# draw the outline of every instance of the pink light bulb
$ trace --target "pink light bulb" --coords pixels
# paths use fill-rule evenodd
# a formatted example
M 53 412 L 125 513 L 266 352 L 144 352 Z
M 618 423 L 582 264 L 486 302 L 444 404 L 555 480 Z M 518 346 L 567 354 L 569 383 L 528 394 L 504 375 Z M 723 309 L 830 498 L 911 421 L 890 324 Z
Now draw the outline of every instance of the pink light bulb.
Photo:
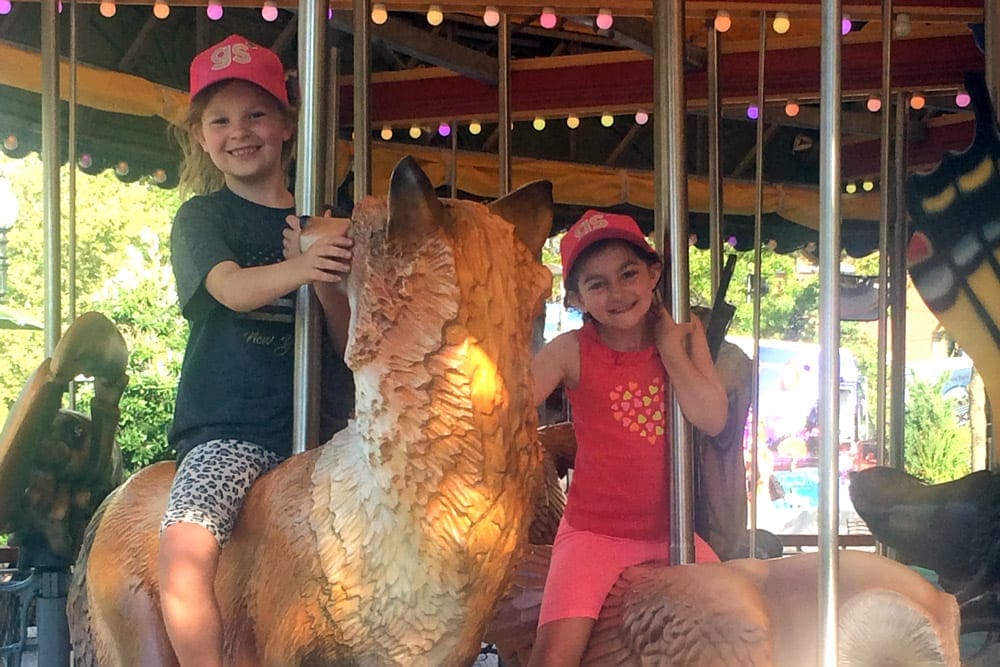
M 274 22 L 278 17 L 279 12 L 276 3 L 272 0 L 266 0 L 263 5 L 261 11 L 262 19 L 268 22 Z
M 540 25 L 546 29 L 551 29 L 555 27 L 557 23 L 557 18 L 554 10 L 550 7 L 545 7 L 540 17 Z
M 488 27 L 496 27 L 500 21 L 500 14 L 498 10 L 495 6 L 487 6 L 484 11 L 483 18 L 484 24 Z
M 746 114 L 748 118 L 752 120 L 758 120 L 760 113 L 759 107 L 755 104 L 751 104 L 747 106 Z
M 601 8 L 596 16 L 595 23 L 598 28 L 602 30 L 609 30 L 613 24 L 613 17 L 609 9 Z
M 846 35 L 851 32 L 852 28 L 852 23 L 850 17 L 845 14 L 842 19 L 841 28 L 842 35 Z
M 956 94 L 955 98 L 955 102 L 958 107 L 963 108 L 968 107 L 971 102 L 971 97 L 966 91 L 961 91 Z
M 9 14 L 12 10 L 12 2 L 9 0 L 0 0 L 0 15 L 5 15 Z
M 224 12 L 223 5 L 219 2 L 210 2 L 207 7 L 206 12 L 207 17 L 211 20 L 216 21 L 220 20 L 223 16 Z
M 443 137 L 448 137 L 451 133 L 451 127 L 449 123 L 445 122 L 440 122 L 437 130 L 439 135 Z

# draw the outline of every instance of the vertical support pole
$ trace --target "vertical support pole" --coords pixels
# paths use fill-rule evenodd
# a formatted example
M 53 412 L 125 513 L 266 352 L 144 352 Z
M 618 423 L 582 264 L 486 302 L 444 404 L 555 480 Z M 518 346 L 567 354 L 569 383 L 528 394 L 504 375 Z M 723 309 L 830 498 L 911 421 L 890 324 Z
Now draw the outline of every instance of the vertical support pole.
M 901 470 L 905 467 L 904 437 L 905 433 L 905 412 L 906 308 L 907 275 L 906 252 L 908 237 L 906 213 L 904 201 L 904 184 L 907 170 L 906 127 L 908 121 L 907 98 L 905 93 L 898 92 L 895 103 L 895 127 L 892 186 L 891 193 L 894 204 L 889 264 L 889 296 L 891 320 L 890 348 L 893 352 L 890 364 L 890 402 L 888 465 Z
M 708 144 L 709 215 L 709 237 L 711 280 L 711 295 L 716 294 L 720 285 L 723 261 L 722 256 L 722 237 L 724 202 L 724 192 L 721 159 L 720 141 L 722 110 L 720 63 L 721 44 L 722 36 L 715 28 L 713 19 L 707 22 L 707 64 Z
M 78 55 L 78 0 L 70 0 L 69 97 L 67 123 L 68 206 L 67 219 L 67 294 L 68 306 L 67 310 L 68 322 L 72 323 L 76 320 L 77 284 L 77 242 L 76 227 L 77 127 L 77 100 L 78 92 L 77 77 Z M 69 382 L 67 395 L 69 408 L 76 410 L 76 380 Z
M 354 198 L 356 202 L 371 193 L 371 167 L 370 102 L 371 54 L 369 19 L 369 3 L 365 0 L 353 0 L 353 103 L 354 123 Z
M 458 125 L 455 121 L 450 121 L 450 157 L 449 172 L 450 194 L 451 198 L 457 198 L 458 194 L 457 181 L 458 172 L 457 165 L 457 149 L 458 139 L 457 141 Z
M 43 177 L 44 277 L 45 356 L 52 356 L 62 332 L 61 315 L 61 271 L 60 184 L 60 168 L 58 120 L 59 90 L 58 13 L 58 0 L 41 0 L 41 44 L 42 78 L 41 122 L 42 146 L 41 153 Z
M 840 327 L 839 318 L 840 254 L 840 193 L 841 29 L 842 13 L 840 0 L 821 0 L 821 97 L 820 134 L 821 148 L 819 194 L 820 286 L 819 337 L 821 348 L 819 357 L 820 375 L 820 490 L 818 524 L 819 558 L 819 664 L 823 667 L 837 667 L 837 616 L 838 602 L 837 579 L 839 564 L 838 542 L 839 530 L 839 351 Z
M 759 33 L 757 95 L 758 115 L 755 125 L 755 190 L 754 249 L 753 318 L 753 344 L 754 362 L 752 374 L 752 386 L 751 401 L 753 413 L 751 440 L 751 529 L 749 537 L 749 557 L 756 557 L 756 549 L 757 489 L 759 481 L 759 439 L 758 435 L 759 413 L 759 389 L 761 309 L 762 265 L 763 183 L 764 123 L 765 111 L 765 72 L 767 37 L 768 32 L 766 11 L 760 11 Z
M 297 16 L 298 24 L 298 67 L 300 75 L 300 100 L 297 153 L 295 195 L 297 210 L 300 215 L 316 215 L 321 213 L 324 178 L 322 157 L 326 154 L 319 144 L 326 135 L 323 131 L 323 102 L 325 98 L 325 26 L 327 3 L 323 0 L 300 0 Z M 319 305 L 308 284 L 298 287 L 296 301 L 293 385 L 293 416 L 292 453 L 304 452 L 308 444 L 318 442 L 319 406 L 319 358 L 320 334 Z
M 888 304 L 889 222 L 894 212 L 894 201 L 891 196 L 890 177 L 890 162 L 892 134 L 892 119 L 891 60 L 893 29 L 892 0 L 882 0 L 882 45 L 881 98 L 883 102 L 880 117 L 880 191 L 879 250 L 877 347 L 876 414 L 876 461 L 878 465 L 885 465 L 887 460 L 886 433 L 886 406 L 888 339 Z
M 888 371 L 887 367 L 888 351 L 888 304 L 889 222 L 894 216 L 894 201 L 890 184 L 890 162 L 892 135 L 892 114 L 891 61 L 893 30 L 892 0 L 882 0 L 882 27 L 881 98 L 883 102 L 880 117 L 880 212 L 878 246 L 879 251 L 877 306 L 878 315 L 877 328 L 876 429 L 876 464 L 883 467 L 887 462 L 887 411 Z M 888 550 L 883 542 L 876 542 L 876 550 L 881 555 L 888 555 Z
M 1000 118 L 1000 33 L 1000 0 L 984 0 L 984 23 L 985 45 L 984 49 L 986 82 L 994 107 L 995 117 Z M 986 420 L 987 465 L 989 470 L 997 470 L 1000 465 L 1000 454 L 997 450 L 1000 445 L 996 437 L 996 423 L 993 417 L 994 409 L 988 396 L 986 402 Z
M 511 29 L 509 15 L 505 12 L 501 14 L 498 26 L 498 161 L 499 176 L 498 198 L 507 195 L 511 190 L 512 185 L 511 162 L 511 143 L 512 139 L 511 124 Z
M 689 321 L 689 285 L 686 151 L 684 137 L 686 109 L 684 91 L 685 8 L 683 0 L 664 0 L 653 5 L 654 42 L 654 115 L 656 203 L 654 232 L 657 249 L 662 252 L 669 247 L 671 284 L 669 301 L 674 319 L 679 322 Z M 672 469 L 670 474 L 671 498 L 671 563 L 678 564 L 694 562 L 693 519 L 693 456 L 691 428 L 673 397 L 670 405 L 671 415 Z M 669 245 L 666 233 L 669 223 Z
M 66 605 L 68 586 L 70 578 L 68 568 L 41 569 L 40 591 L 36 601 L 36 619 L 38 634 L 38 665 L 49 667 L 67 667 L 70 663 L 70 646 L 68 624 L 66 613 Z
M 338 197 L 338 171 L 340 167 L 338 156 L 338 151 L 340 120 L 340 113 L 339 48 L 331 47 L 328 52 L 326 95 L 326 134 L 329 139 L 325 142 L 326 154 L 326 161 L 324 193 L 324 202 L 336 206 Z

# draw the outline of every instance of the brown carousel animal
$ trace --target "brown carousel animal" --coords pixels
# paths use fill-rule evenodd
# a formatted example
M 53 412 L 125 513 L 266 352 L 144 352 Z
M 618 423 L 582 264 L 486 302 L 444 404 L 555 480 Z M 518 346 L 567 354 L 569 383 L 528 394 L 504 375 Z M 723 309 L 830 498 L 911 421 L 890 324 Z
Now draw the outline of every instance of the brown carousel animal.
M 222 552 L 216 589 L 224 621 L 225 649 L 235 664 L 290 665 L 350 664 L 469 665 L 477 657 L 489 615 L 526 543 L 535 497 L 542 483 L 540 446 L 528 364 L 533 322 L 550 287 L 550 274 L 536 259 L 552 221 L 551 184 L 534 183 L 488 206 L 472 202 L 439 200 L 415 161 L 407 157 L 394 169 L 388 196 L 360 201 L 353 215 L 354 264 L 346 287 L 353 311 L 346 359 L 356 377 L 357 418 L 326 445 L 289 459 L 257 482 L 248 496 L 231 539 Z M 68 608 L 75 661 L 82 665 L 176 665 L 160 616 L 156 576 L 157 532 L 175 465 L 163 462 L 140 471 L 105 499 L 90 523 L 75 568 Z M 46 420 L 34 412 L 35 431 Z M 57 400 L 44 406 L 51 416 Z M 20 430 L 26 440 L 37 434 Z

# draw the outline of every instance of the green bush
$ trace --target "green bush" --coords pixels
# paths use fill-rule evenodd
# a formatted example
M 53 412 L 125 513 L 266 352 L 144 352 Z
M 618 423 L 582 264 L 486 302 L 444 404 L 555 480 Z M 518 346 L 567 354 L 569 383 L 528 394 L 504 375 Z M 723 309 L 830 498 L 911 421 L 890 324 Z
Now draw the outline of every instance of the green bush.
M 968 437 L 956 424 L 952 403 L 941 395 L 941 391 L 945 377 L 931 384 L 911 377 L 907 384 L 907 398 L 904 424 L 905 432 L 905 463 L 907 472 L 930 484 L 934 484 L 954 480 L 971 472 L 971 450 Z

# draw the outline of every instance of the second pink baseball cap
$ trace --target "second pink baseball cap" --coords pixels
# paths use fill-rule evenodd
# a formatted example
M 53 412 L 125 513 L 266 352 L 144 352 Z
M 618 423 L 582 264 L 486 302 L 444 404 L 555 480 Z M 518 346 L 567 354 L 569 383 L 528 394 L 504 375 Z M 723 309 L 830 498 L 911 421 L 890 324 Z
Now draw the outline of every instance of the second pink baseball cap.
M 629 216 L 592 210 L 588 210 L 569 229 L 560 241 L 560 252 L 564 277 L 569 276 L 575 262 L 584 250 L 595 243 L 607 239 L 617 239 L 626 241 L 636 246 L 641 250 L 655 253 L 633 218 Z
M 207 87 L 220 81 L 232 79 L 240 79 L 256 84 L 287 106 L 289 102 L 285 82 L 284 68 L 279 58 L 274 52 L 239 35 L 235 34 L 196 55 L 190 66 L 190 97 L 192 101 L 196 95 Z

